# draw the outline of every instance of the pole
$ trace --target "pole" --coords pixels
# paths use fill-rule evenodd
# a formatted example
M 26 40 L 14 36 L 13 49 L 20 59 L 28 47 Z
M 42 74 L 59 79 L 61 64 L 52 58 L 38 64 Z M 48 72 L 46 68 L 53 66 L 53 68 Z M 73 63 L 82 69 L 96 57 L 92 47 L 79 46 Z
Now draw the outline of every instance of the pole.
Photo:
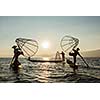
M 89 69 L 89 66 L 82 56 L 79 54 L 79 55 L 84 62 L 87 66 Z

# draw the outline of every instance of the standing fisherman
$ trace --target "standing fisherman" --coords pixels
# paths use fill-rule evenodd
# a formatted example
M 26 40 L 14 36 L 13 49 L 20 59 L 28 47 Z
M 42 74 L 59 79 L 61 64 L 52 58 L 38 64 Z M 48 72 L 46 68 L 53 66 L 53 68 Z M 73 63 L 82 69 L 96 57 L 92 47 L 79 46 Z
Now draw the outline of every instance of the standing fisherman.
M 61 54 L 62 56 L 62 61 L 65 61 L 65 54 L 62 50 Z
M 73 56 L 73 58 L 74 62 L 72 64 L 71 62 L 67 61 L 68 65 L 70 63 L 70 67 L 72 67 L 74 72 L 75 74 L 76 72 L 76 68 L 78 71 L 78 66 L 76 64 L 76 58 L 78 54 L 87 66 L 88 68 L 89 66 L 84 59 L 80 54 L 79 51 L 80 49 L 79 48 L 75 49 L 77 50 L 73 49 L 73 53 L 70 52 L 69 55 L 72 56 Z
M 55 60 L 60 60 L 61 58 L 59 51 L 57 51 L 55 58 Z
M 75 49 L 77 50 L 73 49 L 73 53 L 70 52 L 69 55 L 72 56 L 73 56 L 73 58 L 74 62 L 70 61 L 70 63 L 67 59 L 67 63 L 71 66 L 70 67 L 74 68 L 73 69 L 74 74 L 76 74 L 76 70 L 78 70 L 78 66 L 76 64 L 76 59 L 77 55 L 81 56 L 82 57 L 79 52 L 80 49 L 79 48 Z
M 22 64 L 18 61 L 18 57 L 21 55 L 24 55 L 22 51 L 16 46 L 15 45 L 12 47 L 14 50 L 14 55 L 11 62 L 11 66 L 16 74 L 17 72 L 18 74 L 19 66 Z
M 79 48 L 75 49 L 77 50 L 73 49 L 74 52 L 72 54 L 70 51 L 69 55 L 72 56 L 73 56 L 74 61 L 74 65 L 76 65 L 76 59 L 77 55 L 81 56 L 79 52 L 80 49 Z

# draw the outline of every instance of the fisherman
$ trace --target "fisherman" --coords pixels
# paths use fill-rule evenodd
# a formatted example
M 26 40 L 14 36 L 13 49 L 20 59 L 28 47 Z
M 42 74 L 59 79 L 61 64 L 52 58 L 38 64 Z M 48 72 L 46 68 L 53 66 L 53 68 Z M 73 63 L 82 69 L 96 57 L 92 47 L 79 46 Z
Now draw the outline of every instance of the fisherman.
M 24 55 L 22 51 L 16 46 L 15 45 L 12 47 L 14 50 L 14 55 L 11 62 L 11 66 L 16 74 L 17 72 L 18 74 L 19 66 L 22 64 L 18 61 L 18 57 L 21 55 Z
M 59 51 L 57 51 L 55 58 L 55 60 L 60 60 L 61 58 Z
M 62 56 L 62 61 L 65 61 L 65 53 L 63 51 L 60 53 Z
M 73 49 L 73 53 L 69 52 L 69 55 L 72 56 L 73 56 L 74 61 L 74 65 L 76 65 L 76 59 L 77 55 L 81 56 L 79 52 L 80 49 L 79 48 L 75 49 L 77 50 Z
M 72 69 L 73 67 L 73 71 L 75 75 L 76 74 L 76 70 L 78 70 L 78 66 L 76 64 L 76 59 L 77 55 L 81 56 L 79 52 L 80 49 L 79 48 L 75 49 L 77 50 L 73 49 L 73 53 L 71 52 L 69 52 L 69 55 L 74 57 L 73 58 L 74 62 L 70 61 L 70 63 L 67 59 L 67 63 L 69 64 Z

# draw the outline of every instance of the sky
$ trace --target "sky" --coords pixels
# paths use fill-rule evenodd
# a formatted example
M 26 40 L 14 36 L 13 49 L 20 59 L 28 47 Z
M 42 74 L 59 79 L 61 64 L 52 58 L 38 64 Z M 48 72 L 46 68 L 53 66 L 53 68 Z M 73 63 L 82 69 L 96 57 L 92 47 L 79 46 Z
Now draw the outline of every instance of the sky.
M 0 16 L 0 57 L 6 57 L 11 56 L 13 55 L 13 51 L 11 47 L 15 44 L 15 39 L 18 38 L 28 38 L 33 39 L 37 41 L 39 45 L 39 49 L 37 53 L 37 55 L 49 55 L 57 52 L 62 50 L 60 46 L 60 42 L 62 38 L 66 35 L 69 35 L 75 37 L 79 39 L 79 43 L 78 47 L 82 50 L 80 51 L 88 51 L 93 50 L 100 49 L 100 17 L 94 16 Z M 44 41 L 48 42 L 49 45 L 48 48 L 43 48 L 42 43 L 43 45 Z

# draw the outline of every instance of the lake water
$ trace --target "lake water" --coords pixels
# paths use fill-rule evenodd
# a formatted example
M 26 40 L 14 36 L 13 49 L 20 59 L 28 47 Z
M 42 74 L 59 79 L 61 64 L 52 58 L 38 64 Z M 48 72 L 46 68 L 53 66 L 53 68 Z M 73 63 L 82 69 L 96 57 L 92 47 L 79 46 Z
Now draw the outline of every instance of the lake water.
M 77 60 L 77 64 L 82 65 L 80 66 L 79 67 L 78 73 L 77 75 L 73 75 L 73 72 L 72 67 L 71 69 L 67 63 L 42 63 L 30 62 L 23 58 L 20 58 L 19 61 L 21 62 L 22 66 L 22 67 L 19 72 L 19 76 L 16 75 L 10 68 L 10 64 L 11 58 L 0 58 L 0 83 L 99 83 L 100 81 L 100 58 L 85 58 L 85 59 L 89 65 L 90 67 L 91 68 L 86 68 L 86 66 L 81 59 L 78 58 Z

